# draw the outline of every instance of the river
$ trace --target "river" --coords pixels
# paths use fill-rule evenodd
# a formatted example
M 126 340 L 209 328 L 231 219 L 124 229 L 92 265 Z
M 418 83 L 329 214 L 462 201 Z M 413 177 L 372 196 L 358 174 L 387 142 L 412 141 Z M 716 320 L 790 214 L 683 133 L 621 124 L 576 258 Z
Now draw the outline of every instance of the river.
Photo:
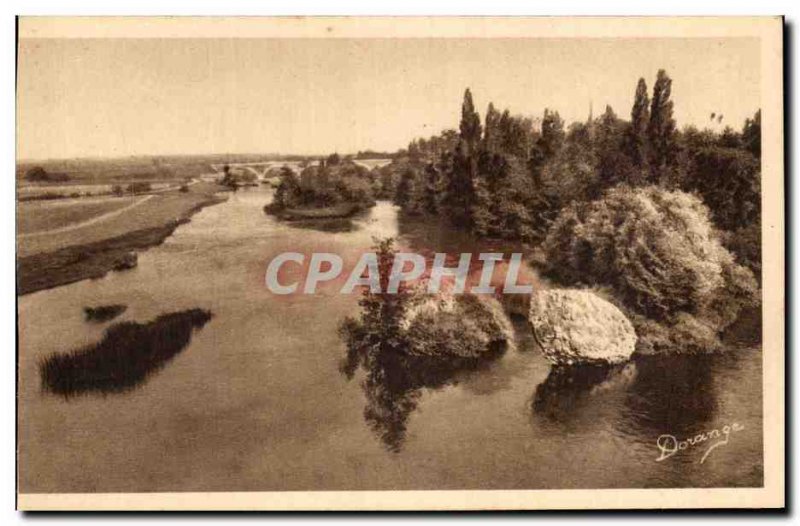
M 316 295 L 274 296 L 264 285 L 265 266 L 277 253 L 322 251 L 340 253 L 350 264 L 372 245 L 372 236 L 398 236 L 401 243 L 418 249 L 477 252 L 482 246 L 445 228 L 400 220 L 394 206 L 382 202 L 348 228 L 318 230 L 285 225 L 262 213 L 272 190 L 253 188 L 235 192 L 227 202 L 202 210 L 159 246 L 140 254 L 137 269 L 19 297 L 19 488 L 21 492 L 79 492 L 603 488 L 761 486 L 763 478 L 762 444 L 761 351 L 744 345 L 713 357 L 638 358 L 610 374 L 589 372 L 566 377 L 555 373 L 534 346 L 524 323 L 517 322 L 519 345 L 480 369 L 453 375 L 448 381 L 406 393 L 383 393 L 383 399 L 362 387 L 363 371 L 348 380 L 338 369 L 346 349 L 336 330 L 344 316 L 358 314 L 358 295 L 343 295 L 323 286 Z M 100 341 L 109 325 L 122 321 L 146 322 L 162 314 L 195 308 L 208 309 L 214 317 L 195 331 L 189 344 L 132 390 L 62 396 L 43 389 L 38 366 L 46 357 Z M 666 434 L 681 439 L 739 424 L 726 442 L 708 451 L 719 439 L 698 443 L 658 462 L 657 437 Z M 84 306 L 127 304 L 127 311 L 109 323 L 89 323 L 84 318 Z

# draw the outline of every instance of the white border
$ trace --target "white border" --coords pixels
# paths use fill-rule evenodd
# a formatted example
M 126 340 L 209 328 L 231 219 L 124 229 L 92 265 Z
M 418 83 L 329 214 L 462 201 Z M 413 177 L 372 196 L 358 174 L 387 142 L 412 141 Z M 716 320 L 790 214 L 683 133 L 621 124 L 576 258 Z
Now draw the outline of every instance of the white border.
M 601 5 L 579 4 L 569 1 L 559 1 L 553 13 L 575 14 L 588 9 L 597 14 L 617 14 L 625 11 L 646 14 L 662 13 L 668 8 L 672 13 L 695 14 L 724 11 L 731 14 L 761 13 L 762 14 L 784 12 L 794 7 L 793 3 L 764 1 L 740 7 L 725 2 L 705 3 L 672 1 L 667 5 L 643 5 L 639 2 L 605 2 Z M 31 1 L 20 3 L 20 12 L 46 14 L 60 13 L 77 14 L 133 14 L 147 14 L 170 13 L 198 14 L 197 6 L 188 9 L 174 2 L 162 1 L 156 2 L 145 0 L 134 4 L 99 2 L 85 2 L 80 5 L 71 5 L 66 10 L 64 5 L 54 1 L 49 2 Z M 455 14 L 459 13 L 486 14 L 491 8 L 494 12 L 503 11 L 510 14 L 526 9 L 521 4 L 493 0 L 490 7 L 486 2 L 463 1 L 449 8 L 413 0 L 404 2 L 404 8 L 386 10 L 385 6 L 378 6 L 374 3 L 341 2 L 336 4 L 342 13 L 357 14 L 382 13 L 417 14 L 422 12 L 444 14 Z M 293 13 L 325 12 L 325 8 L 314 2 L 296 0 L 282 8 L 278 6 L 268 6 L 272 14 L 288 14 L 286 9 L 290 8 Z M 248 2 L 229 0 L 224 5 L 216 6 L 204 14 L 218 14 L 242 12 L 253 12 L 255 6 Z M 4 226 L 13 232 L 13 192 L 7 192 L 3 197 L 9 205 L 1 208 L 5 213 L 1 216 Z M 3 304 L 4 312 L 0 318 L 5 324 L 5 334 L 15 334 L 14 305 Z M 4 87 L 13 86 L 13 50 L 6 49 L 1 58 L 7 75 Z M 622 490 L 601 490 L 596 492 L 595 502 L 601 507 L 610 507 L 615 501 L 614 492 Z M 14 112 L 13 100 L 7 96 L 4 108 L 6 125 L 12 130 L 6 137 L 13 137 L 12 117 Z M 5 284 L 9 286 L 14 267 L 10 256 L 4 260 L 2 269 L 7 277 Z M 753 502 L 748 496 L 753 490 L 745 490 L 733 504 L 747 506 Z M 13 147 L 8 139 L 3 152 L 9 162 L 8 166 L 13 166 Z M 7 426 L 7 451 L 13 450 L 13 427 Z M 13 394 L 5 399 L 10 402 L 4 406 L 9 423 L 13 421 L 13 413 L 9 407 Z M 13 22 L 6 16 L 3 28 L 13 34 Z M 703 505 L 702 500 L 694 501 L 683 496 L 682 500 L 689 506 Z M 6 462 L 5 473 L 11 478 L 13 471 L 13 457 L 10 463 Z M 331 492 L 316 493 L 321 503 L 327 503 L 326 494 L 336 496 Z M 13 234 L 5 238 L 10 246 L 9 255 L 13 254 Z M 706 497 L 712 496 L 716 492 L 725 490 L 703 490 Z M 782 318 L 784 313 L 781 309 L 769 315 Z M 670 492 L 682 490 L 657 490 L 666 497 Z M 14 363 L 8 370 L 9 379 L 13 377 Z M 370 492 L 364 492 L 362 496 L 372 502 Z M 7 385 L 8 392 L 13 393 L 13 385 L 10 381 Z M 475 501 L 470 499 L 468 508 L 475 508 Z M 558 494 L 566 496 L 569 491 L 559 490 Z M 14 292 L 11 285 L 7 298 Z M 354 4 L 358 5 L 354 10 L 347 8 Z M 782 281 L 782 264 L 779 273 Z M 97 495 L 101 501 L 105 495 Z M 160 509 L 160 505 L 148 509 Z M 783 407 L 781 398 L 778 407 Z M 633 490 L 634 492 L 655 490 Z M 267 14 L 262 6 L 261 13 Z M 238 498 L 238 494 L 229 494 Z M 199 509 L 194 505 L 190 509 Z M 326 509 L 327 505 L 319 508 Z

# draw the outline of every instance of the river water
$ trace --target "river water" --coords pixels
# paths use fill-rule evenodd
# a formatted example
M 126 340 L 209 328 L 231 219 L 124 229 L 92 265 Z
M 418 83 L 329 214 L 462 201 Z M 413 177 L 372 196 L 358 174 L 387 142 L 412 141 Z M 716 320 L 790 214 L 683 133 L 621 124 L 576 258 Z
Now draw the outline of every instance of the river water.
M 101 492 L 416 489 L 604 488 L 760 486 L 763 480 L 761 414 L 761 349 L 741 345 L 715 357 L 639 358 L 611 372 L 582 371 L 572 374 L 555 373 L 537 350 L 524 323 L 517 322 L 518 346 L 485 366 L 409 392 L 366 390 L 363 370 L 349 380 L 338 370 L 346 349 L 336 330 L 345 315 L 358 315 L 358 296 L 337 294 L 334 287 L 321 287 L 316 295 L 273 296 L 263 284 L 267 262 L 279 252 L 336 252 L 350 264 L 372 245 L 372 236 L 398 236 L 401 244 L 417 249 L 476 252 L 485 247 L 442 227 L 403 221 L 389 203 L 380 203 L 350 228 L 308 229 L 281 224 L 261 211 L 272 193 L 259 187 L 234 193 L 228 202 L 202 210 L 159 246 L 140 254 L 137 269 L 19 297 L 19 488 L 21 492 Z M 162 314 L 195 308 L 211 310 L 213 318 L 195 331 L 189 345 L 131 390 L 63 396 L 45 391 L 38 368 L 44 358 L 100 341 L 109 325 L 122 321 L 147 322 Z M 736 424 L 725 444 L 716 439 L 690 446 L 659 462 L 658 438 L 665 434 L 682 439 Z M 111 323 L 87 323 L 83 307 L 123 303 L 128 309 Z

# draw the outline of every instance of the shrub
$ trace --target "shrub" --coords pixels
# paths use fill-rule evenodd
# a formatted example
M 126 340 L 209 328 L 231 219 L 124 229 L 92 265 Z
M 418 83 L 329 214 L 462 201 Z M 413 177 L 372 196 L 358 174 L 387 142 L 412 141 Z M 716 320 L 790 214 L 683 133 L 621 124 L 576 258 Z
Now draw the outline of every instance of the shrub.
M 35 182 L 36 181 L 48 181 L 49 177 L 48 173 L 40 166 L 35 166 L 27 171 L 25 174 L 25 178 L 29 181 Z
M 678 332 L 695 335 L 712 347 L 714 342 L 702 335 L 716 334 L 733 322 L 742 307 L 753 302 L 757 293 L 757 285 L 750 271 L 734 262 L 732 255 L 722 246 L 718 235 L 711 225 L 707 208 L 697 197 L 678 191 L 669 191 L 656 187 L 634 189 L 618 186 L 596 201 L 574 204 L 563 210 L 553 225 L 543 245 L 547 268 L 555 278 L 568 283 L 610 287 L 621 306 L 633 315 L 640 339 L 657 347 L 677 344 L 674 338 L 668 342 L 647 319 L 663 326 L 686 328 Z M 703 347 L 695 342 L 689 347 Z M 696 327 L 708 327 L 700 332 Z
M 136 182 L 129 184 L 126 191 L 135 194 L 148 192 L 152 190 L 151 184 L 147 182 Z

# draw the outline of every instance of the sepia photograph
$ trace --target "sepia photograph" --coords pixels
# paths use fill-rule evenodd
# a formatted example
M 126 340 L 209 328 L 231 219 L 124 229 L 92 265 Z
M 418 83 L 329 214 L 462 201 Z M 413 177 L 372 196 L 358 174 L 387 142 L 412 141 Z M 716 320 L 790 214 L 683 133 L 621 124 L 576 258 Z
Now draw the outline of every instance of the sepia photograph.
M 179 509 L 353 510 L 458 510 L 632 508 L 779 508 L 784 506 L 784 314 L 783 20 L 779 17 L 638 18 L 424 17 L 23 17 L 18 18 L 16 99 L 17 492 L 22 510 Z

